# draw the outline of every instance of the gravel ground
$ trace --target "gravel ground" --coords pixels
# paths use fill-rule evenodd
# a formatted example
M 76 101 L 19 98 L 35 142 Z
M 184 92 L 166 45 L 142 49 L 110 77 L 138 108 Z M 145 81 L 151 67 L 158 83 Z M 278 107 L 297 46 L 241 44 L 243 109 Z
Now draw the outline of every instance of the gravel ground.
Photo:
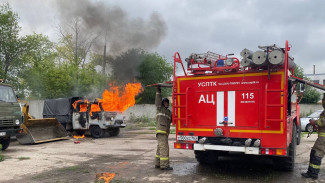
M 175 169 L 171 171 L 164 171 L 154 168 L 153 160 L 155 156 L 156 146 L 156 141 L 154 131 L 150 130 L 127 130 L 123 129 L 120 135 L 116 137 L 108 137 L 99 139 L 95 139 L 88 137 L 81 139 L 79 144 L 74 143 L 75 139 L 32 145 L 20 145 L 17 141 L 13 141 L 11 145 L 6 151 L 2 152 L 5 158 L 0 164 L 0 182 L 66 182 L 104 182 L 101 176 L 111 177 L 110 182 L 176 182 L 181 183 L 194 182 L 264 182 L 325 182 L 325 167 L 322 166 L 319 180 L 315 180 L 301 178 L 300 173 L 306 170 L 308 163 L 310 150 L 317 136 L 315 133 L 309 138 L 303 137 L 301 145 L 297 146 L 297 154 L 295 170 L 292 172 L 282 172 L 276 170 L 271 160 L 267 158 L 259 156 L 241 156 L 221 157 L 217 164 L 213 165 L 199 165 L 195 159 L 193 151 L 189 150 L 180 150 L 172 148 L 175 140 L 175 135 L 170 135 L 170 153 L 171 165 Z

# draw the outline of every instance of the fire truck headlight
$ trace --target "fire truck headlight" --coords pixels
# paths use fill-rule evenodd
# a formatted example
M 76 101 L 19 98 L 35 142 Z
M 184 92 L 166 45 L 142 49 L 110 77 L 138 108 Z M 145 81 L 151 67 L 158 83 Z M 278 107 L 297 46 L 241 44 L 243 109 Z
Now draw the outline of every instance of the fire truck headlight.
M 220 128 L 216 128 L 214 131 L 214 132 L 217 137 L 222 136 L 223 136 L 223 130 Z
M 207 138 L 206 137 L 202 137 L 204 138 L 199 139 L 199 143 L 202 144 L 204 144 L 206 142 Z
M 252 139 L 251 140 L 250 138 L 245 141 L 245 146 L 248 147 L 251 145 Z
M 233 62 L 233 59 L 232 58 L 228 58 L 225 62 L 226 65 L 228 66 L 232 66 Z
M 261 143 L 262 142 L 258 139 L 254 142 L 253 146 L 254 144 L 254 147 L 259 147 Z

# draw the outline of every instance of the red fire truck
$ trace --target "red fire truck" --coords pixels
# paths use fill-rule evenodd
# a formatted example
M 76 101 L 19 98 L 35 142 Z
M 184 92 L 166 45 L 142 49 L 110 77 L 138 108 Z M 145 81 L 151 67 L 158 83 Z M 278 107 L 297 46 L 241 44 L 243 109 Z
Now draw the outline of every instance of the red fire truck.
M 224 56 L 210 52 L 203 54 L 193 54 L 185 60 L 187 64 L 187 72 L 185 69 L 179 53 L 174 53 L 173 100 L 173 122 L 176 126 L 176 141 L 173 148 L 182 149 L 190 149 L 194 151 L 197 160 L 201 163 L 215 162 L 219 156 L 229 152 L 240 152 L 245 154 L 273 156 L 278 166 L 283 169 L 292 170 L 294 166 L 296 147 L 300 142 L 299 109 L 296 92 L 297 81 L 293 79 L 294 64 L 293 58 L 289 56 L 290 46 L 286 40 L 285 48 L 281 48 L 275 45 L 265 46 L 258 46 L 261 50 L 254 53 L 247 49 L 241 51 L 242 61 L 231 55 Z M 176 77 L 176 65 L 181 65 L 184 75 Z

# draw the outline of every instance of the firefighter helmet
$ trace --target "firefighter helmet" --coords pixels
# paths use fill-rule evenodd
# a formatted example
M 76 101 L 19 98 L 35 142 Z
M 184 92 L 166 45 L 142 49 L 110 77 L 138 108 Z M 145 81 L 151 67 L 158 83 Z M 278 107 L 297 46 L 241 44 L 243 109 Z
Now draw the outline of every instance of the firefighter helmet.
M 162 100 L 162 104 L 163 106 L 165 101 L 166 102 L 169 104 L 169 100 L 167 98 L 163 98 Z

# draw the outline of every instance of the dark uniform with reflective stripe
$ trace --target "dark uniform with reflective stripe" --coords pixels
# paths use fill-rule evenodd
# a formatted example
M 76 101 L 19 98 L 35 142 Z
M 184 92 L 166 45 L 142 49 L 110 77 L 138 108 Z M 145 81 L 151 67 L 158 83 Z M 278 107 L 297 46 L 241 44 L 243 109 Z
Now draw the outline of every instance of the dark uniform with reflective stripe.
M 311 151 L 310 156 L 310 161 L 307 173 L 305 173 L 301 174 L 305 177 L 310 178 L 318 178 L 318 176 L 320 169 L 321 161 L 325 154 L 325 112 L 323 111 L 320 115 L 319 121 L 318 119 L 316 122 L 317 127 L 318 125 L 318 137 Z M 325 109 L 325 94 L 322 101 L 323 108 Z
M 157 108 L 157 112 L 156 121 L 157 121 L 156 126 L 156 135 L 158 142 L 156 155 L 155 162 L 156 167 L 165 168 L 169 167 L 169 154 L 168 137 L 170 130 L 170 124 L 172 121 L 172 115 L 171 111 L 163 106 L 161 94 L 161 90 L 158 86 L 155 100 L 155 104 Z

